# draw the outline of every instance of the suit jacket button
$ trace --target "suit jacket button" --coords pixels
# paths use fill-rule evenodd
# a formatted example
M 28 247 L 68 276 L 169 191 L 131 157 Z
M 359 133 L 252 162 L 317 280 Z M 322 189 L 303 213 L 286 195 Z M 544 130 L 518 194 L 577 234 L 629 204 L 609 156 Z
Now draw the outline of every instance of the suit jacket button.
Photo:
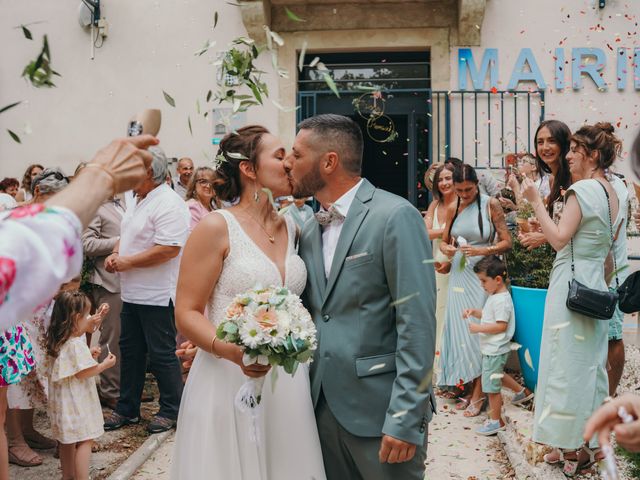
M 420 430 L 419 428 L 420 433 L 424 433 L 425 432 L 425 428 L 424 425 L 421 425 Z
M 330 315 L 326 314 L 325 313 L 322 317 L 322 318 L 324 322 L 328 322 L 330 319 Z

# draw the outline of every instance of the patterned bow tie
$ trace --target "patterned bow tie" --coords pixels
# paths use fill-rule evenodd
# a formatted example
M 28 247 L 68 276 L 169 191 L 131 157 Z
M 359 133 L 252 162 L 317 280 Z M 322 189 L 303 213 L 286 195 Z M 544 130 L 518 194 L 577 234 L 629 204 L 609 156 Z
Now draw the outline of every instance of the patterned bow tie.
M 325 226 L 329 225 L 335 221 L 340 222 L 344 221 L 345 217 L 335 208 L 332 206 L 327 210 L 320 210 L 314 214 L 317 221 L 321 226 Z

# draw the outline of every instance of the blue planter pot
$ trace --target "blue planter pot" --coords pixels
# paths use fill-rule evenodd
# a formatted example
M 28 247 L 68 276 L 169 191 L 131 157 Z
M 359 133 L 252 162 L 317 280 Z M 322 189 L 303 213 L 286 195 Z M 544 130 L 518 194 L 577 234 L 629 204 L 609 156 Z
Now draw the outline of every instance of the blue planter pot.
M 541 289 L 512 286 L 511 291 L 515 309 L 516 327 L 513 340 L 523 346 L 518 351 L 519 359 L 525 384 L 530 390 L 534 391 L 537 383 L 538 368 L 544 317 L 544 308 L 547 293 L 547 289 Z M 524 358 L 527 350 L 531 358 L 532 369 Z

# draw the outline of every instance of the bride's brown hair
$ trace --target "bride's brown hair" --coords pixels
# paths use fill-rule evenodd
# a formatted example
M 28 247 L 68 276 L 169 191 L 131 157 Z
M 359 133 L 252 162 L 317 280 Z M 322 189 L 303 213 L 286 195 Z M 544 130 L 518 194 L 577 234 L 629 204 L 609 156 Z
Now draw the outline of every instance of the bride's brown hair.
M 217 198 L 223 201 L 231 201 L 239 196 L 241 192 L 240 172 L 239 164 L 244 161 L 249 161 L 255 168 L 257 165 L 257 158 L 260 151 L 260 144 L 263 135 L 271 133 L 265 127 L 257 125 L 248 125 L 228 134 L 221 140 L 217 156 L 220 160 L 219 164 L 216 170 L 217 178 L 214 183 L 214 188 Z

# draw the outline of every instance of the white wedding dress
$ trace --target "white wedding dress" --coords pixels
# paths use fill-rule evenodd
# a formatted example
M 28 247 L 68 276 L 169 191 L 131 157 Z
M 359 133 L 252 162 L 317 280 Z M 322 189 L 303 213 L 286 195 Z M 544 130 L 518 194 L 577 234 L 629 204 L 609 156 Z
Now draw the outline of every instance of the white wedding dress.
M 271 373 L 267 374 L 262 395 L 261 412 L 258 418 L 258 443 L 251 440 L 251 415 L 239 412 L 234 405 L 235 396 L 246 378 L 237 365 L 201 350 L 197 353 L 182 396 L 170 478 L 179 480 L 325 480 L 321 449 L 311 400 L 307 365 L 300 366 L 293 378 L 278 367 L 278 376 L 274 390 L 272 386 Z M 215 324 L 220 322 L 228 305 L 235 296 L 260 284 L 265 286 L 282 284 L 282 277 L 278 268 L 244 231 L 232 213 L 224 209 L 213 213 L 222 215 L 227 222 L 230 249 L 217 284 L 208 304 L 209 320 Z M 285 285 L 295 294 L 301 294 L 306 284 L 306 267 L 294 248 L 295 226 L 287 216 L 288 246 L 285 268 Z

